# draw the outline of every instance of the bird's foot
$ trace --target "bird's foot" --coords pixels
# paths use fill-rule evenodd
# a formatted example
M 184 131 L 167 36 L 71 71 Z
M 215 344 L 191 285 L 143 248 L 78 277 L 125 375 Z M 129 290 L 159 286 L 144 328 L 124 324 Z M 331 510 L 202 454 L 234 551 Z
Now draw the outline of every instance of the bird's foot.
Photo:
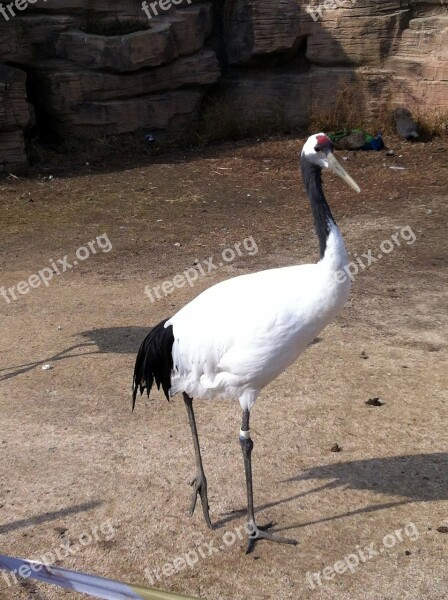
M 246 527 L 249 537 L 247 546 L 245 554 L 251 553 L 254 549 L 256 542 L 260 539 L 265 539 L 273 542 L 292 545 L 297 545 L 297 541 L 293 539 L 280 537 L 268 532 L 268 529 L 273 526 L 273 523 L 270 523 L 264 526 L 257 526 L 254 521 L 250 521 L 252 522 L 247 523 Z
M 200 496 L 204 518 L 208 527 L 211 529 L 213 529 L 209 514 L 209 508 L 207 492 L 207 481 L 204 473 L 199 471 L 195 478 L 191 481 L 190 485 L 193 486 L 193 492 L 191 504 L 190 509 L 190 518 L 194 513 L 198 496 Z

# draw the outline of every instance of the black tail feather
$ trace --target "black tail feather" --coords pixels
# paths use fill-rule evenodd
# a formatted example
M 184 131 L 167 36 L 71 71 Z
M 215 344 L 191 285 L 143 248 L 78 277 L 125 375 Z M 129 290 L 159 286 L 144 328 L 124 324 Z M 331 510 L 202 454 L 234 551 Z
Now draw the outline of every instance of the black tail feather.
M 133 383 L 132 410 L 134 410 L 138 389 L 142 395 L 146 388 L 148 397 L 155 379 L 158 390 L 161 385 L 167 399 L 169 400 L 169 390 L 171 386 L 171 375 L 173 367 L 172 348 L 174 342 L 173 329 L 171 325 L 165 328 L 166 319 L 154 327 L 143 341 L 138 352 L 135 365 Z

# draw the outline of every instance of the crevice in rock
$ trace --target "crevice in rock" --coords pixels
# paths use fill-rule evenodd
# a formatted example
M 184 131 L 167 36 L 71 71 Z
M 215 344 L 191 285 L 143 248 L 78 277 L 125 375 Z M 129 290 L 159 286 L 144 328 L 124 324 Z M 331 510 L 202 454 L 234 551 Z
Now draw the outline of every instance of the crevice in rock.
M 226 0 L 215 0 L 213 3 L 213 25 L 214 23 L 213 31 L 207 42 L 207 46 L 215 51 L 220 65 L 221 71 L 224 72 L 228 69 L 229 63 L 227 52 L 225 37 L 225 10 Z
M 47 106 L 41 101 L 41 97 L 38 91 L 39 82 L 34 70 L 27 67 L 23 69 L 27 72 L 26 88 L 28 101 L 32 106 L 34 110 L 34 119 L 31 125 L 25 132 L 25 138 L 28 143 L 31 140 L 37 140 L 43 144 L 55 144 L 61 141 L 54 128 L 55 122 L 54 116 L 50 115 Z

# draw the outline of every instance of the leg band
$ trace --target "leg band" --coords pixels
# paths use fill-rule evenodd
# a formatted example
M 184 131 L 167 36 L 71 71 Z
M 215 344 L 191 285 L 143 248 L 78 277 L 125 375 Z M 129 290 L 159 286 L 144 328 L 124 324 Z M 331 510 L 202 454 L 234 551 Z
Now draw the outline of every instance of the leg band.
M 242 441 L 250 439 L 250 430 L 245 431 L 241 430 L 240 429 L 239 439 Z

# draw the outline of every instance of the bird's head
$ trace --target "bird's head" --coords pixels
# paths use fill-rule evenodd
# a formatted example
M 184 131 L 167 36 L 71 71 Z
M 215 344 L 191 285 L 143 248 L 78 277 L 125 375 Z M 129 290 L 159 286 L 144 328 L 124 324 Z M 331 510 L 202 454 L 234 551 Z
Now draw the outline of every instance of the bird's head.
M 334 148 L 333 144 L 326 134 L 322 133 L 318 133 L 309 137 L 304 146 L 301 153 L 302 161 L 306 161 L 319 169 L 330 169 L 339 176 L 356 191 L 360 193 L 360 188 L 340 164 L 334 156 Z

